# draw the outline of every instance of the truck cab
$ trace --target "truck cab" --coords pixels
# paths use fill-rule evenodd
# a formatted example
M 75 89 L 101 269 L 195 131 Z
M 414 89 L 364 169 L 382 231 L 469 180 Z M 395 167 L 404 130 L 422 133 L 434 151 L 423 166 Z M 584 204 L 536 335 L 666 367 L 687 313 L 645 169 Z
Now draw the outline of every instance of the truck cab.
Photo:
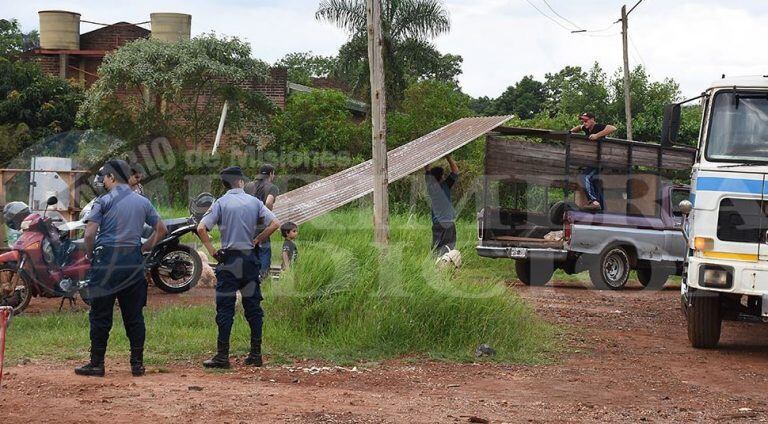
M 690 200 L 680 205 L 687 214 L 685 226 L 688 243 L 688 254 L 681 289 L 681 299 L 687 321 L 689 341 L 696 348 L 713 348 L 719 343 L 722 320 L 737 320 L 759 322 L 768 322 L 768 206 L 766 196 L 768 190 L 768 76 L 747 78 L 723 79 L 712 84 L 702 95 L 703 116 L 698 145 L 698 151 L 692 171 Z M 665 118 L 664 130 L 674 137 L 678 111 Z

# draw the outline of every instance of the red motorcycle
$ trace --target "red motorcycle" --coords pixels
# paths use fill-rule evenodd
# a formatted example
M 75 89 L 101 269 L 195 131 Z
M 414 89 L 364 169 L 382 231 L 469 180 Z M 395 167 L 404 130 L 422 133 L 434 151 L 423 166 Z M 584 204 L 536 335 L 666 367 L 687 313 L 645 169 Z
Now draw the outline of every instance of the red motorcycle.
M 22 231 L 21 235 L 9 252 L 0 255 L 0 306 L 12 306 L 15 315 L 27 307 L 32 297 L 38 296 L 47 297 L 60 297 L 73 300 L 84 287 L 87 273 L 90 268 L 90 261 L 86 258 L 83 239 L 70 240 L 67 232 L 58 229 L 51 218 L 38 214 L 29 214 L 28 208 L 22 202 L 15 202 L 20 204 L 18 211 L 12 211 L 13 215 L 4 217 L 8 226 L 12 229 Z M 51 206 L 57 203 L 57 199 L 53 197 L 46 202 Z
M 86 257 L 84 239 L 70 239 L 70 233 L 85 226 L 81 221 L 57 224 L 48 216 L 30 213 L 27 205 L 21 202 L 12 202 L 5 206 L 3 218 L 9 228 L 21 231 L 21 236 L 13 245 L 11 251 L 0 255 L 0 306 L 12 306 L 16 315 L 25 309 L 32 297 L 58 297 L 74 301 L 78 295 L 87 302 L 87 296 L 83 296 L 88 284 L 87 277 L 91 262 Z M 184 235 L 194 232 L 197 222 L 213 201 L 211 194 L 203 193 L 189 205 L 192 217 L 164 220 L 169 233 L 164 239 L 157 243 L 145 257 L 145 264 L 149 277 L 156 286 L 169 293 L 182 293 L 194 287 L 200 279 L 202 271 L 202 260 L 192 247 L 179 243 Z M 57 199 L 53 197 L 47 200 L 49 206 L 57 204 Z M 149 237 L 153 229 L 146 227 L 144 238 Z

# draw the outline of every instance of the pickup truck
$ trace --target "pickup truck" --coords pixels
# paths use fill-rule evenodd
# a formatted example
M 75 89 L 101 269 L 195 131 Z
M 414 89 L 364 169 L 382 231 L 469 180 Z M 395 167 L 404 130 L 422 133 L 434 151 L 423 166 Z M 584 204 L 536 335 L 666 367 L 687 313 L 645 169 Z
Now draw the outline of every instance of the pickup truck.
M 519 152 L 525 151 L 532 155 L 538 150 L 552 147 L 527 143 L 521 148 L 511 146 L 518 142 L 489 137 L 486 141 L 486 177 L 482 208 L 478 216 L 479 240 L 476 251 L 482 257 L 514 260 L 518 278 L 526 285 L 544 285 L 551 279 L 555 270 L 561 269 L 570 275 L 589 270 L 591 282 L 599 289 L 620 289 L 625 286 L 632 270 L 636 271 L 640 283 L 647 287 L 661 289 L 670 275 L 681 275 L 687 251 L 686 241 L 683 231 L 683 216 L 678 206 L 681 201 L 689 198 L 689 187 L 668 182 L 657 173 L 629 172 L 617 173 L 606 168 L 601 178 L 605 206 L 599 213 L 582 211 L 568 197 L 568 181 L 563 182 L 563 175 L 546 177 L 551 170 L 540 164 L 541 172 L 528 172 L 524 169 L 510 176 L 511 170 L 527 161 Z M 579 189 L 575 188 L 575 203 L 579 203 Z

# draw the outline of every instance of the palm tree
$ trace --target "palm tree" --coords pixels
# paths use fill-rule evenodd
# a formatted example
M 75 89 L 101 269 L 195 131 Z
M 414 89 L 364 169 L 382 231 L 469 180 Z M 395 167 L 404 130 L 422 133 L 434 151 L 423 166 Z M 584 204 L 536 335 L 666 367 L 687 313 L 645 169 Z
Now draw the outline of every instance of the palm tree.
M 436 50 L 428 40 L 451 30 L 448 14 L 441 0 L 382 0 L 382 19 L 383 53 L 386 76 L 388 103 L 393 106 L 398 103 L 407 84 L 409 64 L 419 63 L 420 59 L 434 54 Z M 333 23 L 348 32 L 350 36 L 349 41 L 341 47 L 339 54 L 339 73 L 352 81 L 356 91 L 368 92 L 367 21 L 366 0 L 322 0 L 316 13 L 316 19 Z

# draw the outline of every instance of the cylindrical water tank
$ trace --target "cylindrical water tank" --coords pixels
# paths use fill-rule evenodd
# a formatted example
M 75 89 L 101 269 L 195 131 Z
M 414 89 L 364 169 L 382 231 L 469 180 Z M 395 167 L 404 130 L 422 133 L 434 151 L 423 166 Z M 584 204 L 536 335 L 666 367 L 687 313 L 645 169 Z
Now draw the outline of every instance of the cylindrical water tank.
M 41 49 L 56 50 L 78 50 L 80 47 L 80 14 L 66 11 L 50 10 L 50 11 L 39 11 L 40 31 L 40 45 Z
M 169 42 L 176 42 L 190 39 L 191 33 L 191 15 L 178 13 L 151 13 L 151 37 L 157 39 Z

